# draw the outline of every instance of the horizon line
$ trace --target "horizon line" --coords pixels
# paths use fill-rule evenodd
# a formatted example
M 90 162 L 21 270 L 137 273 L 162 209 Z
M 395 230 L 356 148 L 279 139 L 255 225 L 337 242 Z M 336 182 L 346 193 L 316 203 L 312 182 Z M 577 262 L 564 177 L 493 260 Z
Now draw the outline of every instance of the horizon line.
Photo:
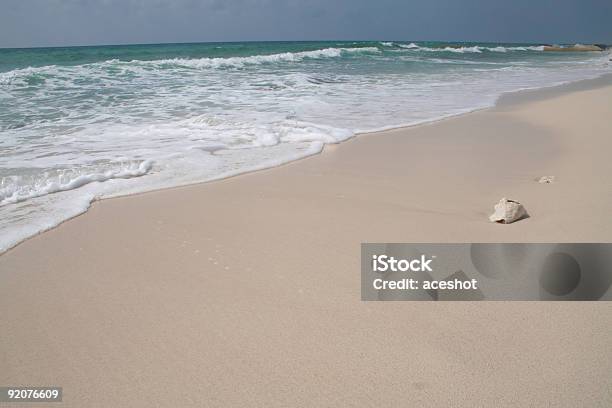
M 260 43 L 282 43 L 323 42 L 416 42 L 466 43 L 503 44 L 518 44 L 541 45 L 570 45 L 581 44 L 590 45 L 601 44 L 610 45 L 606 43 L 592 42 L 558 42 L 560 43 L 524 41 L 526 42 L 500 41 L 479 41 L 457 40 L 424 40 L 372 39 L 366 40 L 346 39 L 312 40 L 305 39 L 301 40 L 249 40 L 227 41 L 197 41 L 175 42 L 154 42 L 132 43 L 121 43 L 113 44 L 109 43 L 99 44 L 58 45 L 18 47 L 0 47 L 0 50 L 18 50 L 37 49 L 60 48 L 74 48 L 97 47 L 130 46 L 181 45 L 212 44 Z

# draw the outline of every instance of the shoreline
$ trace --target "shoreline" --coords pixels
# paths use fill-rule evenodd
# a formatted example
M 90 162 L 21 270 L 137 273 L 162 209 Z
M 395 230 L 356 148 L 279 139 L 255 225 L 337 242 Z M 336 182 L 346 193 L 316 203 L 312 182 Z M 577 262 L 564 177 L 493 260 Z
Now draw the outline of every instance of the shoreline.
M 316 406 L 342 405 L 375 406 L 608 406 L 612 404 L 610 302 L 361 302 L 360 243 L 369 242 L 612 242 L 612 191 L 610 153 L 612 80 L 600 86 L 486 110 L 431 124 L 384 132 L 372 137 L 357 137 L 304 160 L 211 183 L 205 183 L 98 201 L 86 213 L 21 243 L 0 257 L 0 326 L 6 330 L 0 338 L 0 384 L 50 384 L 64 387 L 64 407 L 203 406 Z M 487 219 L 502 196 L 522 201 L 531 217 L 509 225 L 493 224 Z M 537 184 L 538 176 L 556 176 L 553 184 Z
M 281 167 L 302 161 L 325 153 L 327 149 L 342 145 L 357 138 L 370 137 L 388 132 L 399 131 L 410 129 L 422 126 L 434 125 L 438 123 L 489 110 L 502 109 L 509 106 L 527 102 L 539 101 L 573 92 L 598 88 L 612 81 L 612 73 L 606 73 L 593 78 L 589 78 L 536 88 L 526 88 L 503 93 L 498 97 L 492 106 L 477 108 L 463 112 L 440 117 L 418 123 L 384 127 L 379 129 L 357 132 L 348 139 L 335 143 L 325 143 L 321 151 L 275 165 L 259 167 L 226 175 L 220 175 L 218 178 L 150 189 L 140 191 L 136 187 L 130 191 L 93 199 L 83 211 L 71 216 L 48 228 L 37 232 L 1 250 L 0 257 L 27 241 L 54 229 L 70 221 L 87 213 L 96 203 L 114 199 L 143 195 L 159 191 L 179 189 L 211 183 L 220 182 L 237 177 Z

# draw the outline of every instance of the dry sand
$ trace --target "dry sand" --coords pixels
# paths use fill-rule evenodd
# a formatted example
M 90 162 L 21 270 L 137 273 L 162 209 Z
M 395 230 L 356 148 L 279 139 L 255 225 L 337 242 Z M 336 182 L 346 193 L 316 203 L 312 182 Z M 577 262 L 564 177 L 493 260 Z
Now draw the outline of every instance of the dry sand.
M 548 242 L 611 241 L 612 235 L 612 81 L 608 78 L 593 86 L 520 95 L 492 109 L 433 124 L 364 136 L 328 149 L 320 155 L 284 166 L 217 182 L 98 202 L 89 212 L 21 244 L 0 257 L 0 385 L 63 385 L 65 407 L 338 406 L 499 406 L 612 407 L 612 303 L 488 302 L 484 303 L 360 302 L 360 242 Z M 489 223 L 486 219 L 501 196 L 523 201 L 532 218 L 506 226 Z M 556 183 L 543 185 L 533 181 L 543 175 L 555 175 Z

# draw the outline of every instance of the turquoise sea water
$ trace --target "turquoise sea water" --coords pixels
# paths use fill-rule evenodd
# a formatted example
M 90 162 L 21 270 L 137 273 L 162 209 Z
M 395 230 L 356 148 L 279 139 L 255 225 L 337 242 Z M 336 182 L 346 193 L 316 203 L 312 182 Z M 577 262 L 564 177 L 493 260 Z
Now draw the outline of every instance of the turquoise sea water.
M 409 42 L 342 42 L 290 42 L 179 44 L 21 49 L 0 49 L 0 252 L 29 236 L 86 210 L 93 199 L 219 178 L 279 164 L 319 152 L 326 143 L 339 143 L 357 133 L 420 123 L 493 105 L 503 92 L 542 87 L 598 76 L 610 71 L 608 52 L 546 52 L 537 44 L 508 44 Z

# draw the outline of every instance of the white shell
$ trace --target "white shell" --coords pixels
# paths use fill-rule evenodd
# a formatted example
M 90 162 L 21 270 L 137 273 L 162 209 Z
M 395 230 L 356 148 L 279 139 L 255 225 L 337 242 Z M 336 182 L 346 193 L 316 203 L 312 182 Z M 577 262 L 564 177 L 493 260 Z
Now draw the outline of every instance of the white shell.
M 526 217 L 527 213 L 525 209 L 522 204 L 516 201 L 503 198 L 494 207 L 495 211 L 489 218 L 491 222 L 495 222 L 499 223 L 508 224 L 522 219 Z
M 541 176 L 537 181 L 542 184 L 549 184 L 554 182 L 555 180 L 555 176 Z

